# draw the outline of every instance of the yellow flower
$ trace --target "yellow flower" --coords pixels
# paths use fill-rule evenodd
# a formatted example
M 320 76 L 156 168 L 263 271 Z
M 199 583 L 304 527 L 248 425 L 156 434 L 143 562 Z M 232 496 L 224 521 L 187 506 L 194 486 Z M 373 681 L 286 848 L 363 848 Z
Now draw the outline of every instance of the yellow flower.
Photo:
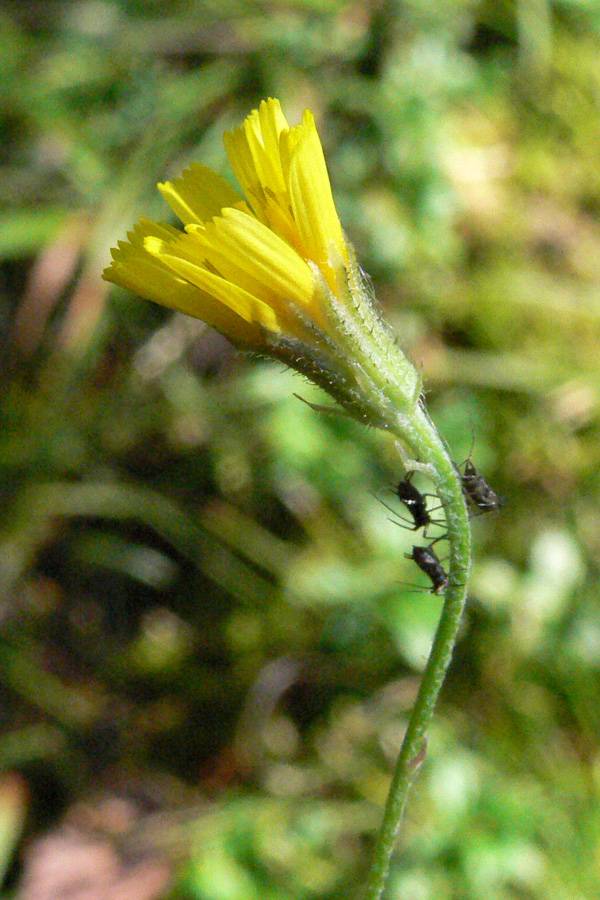
M 367 891 L 368 897 L 381 897 L 408 789 L 424 753 L 425 740 L 437 695 L 450 659 L 464 603 L 469 560 L 469 529 L 462 482 L 421 402 L 421 379 L 376 311 L 372 295 L 343 232 L 335 207 L 324 157 L 312 114 L 307 110 L 300 125 L 290 128 L 277 100 L 270 99 L 225 137 L 225 149 L 245 197 L 215 172 L 196 163 L 178 179 L 158 187 L 184 226 L 184 231 L 143 219 L 113 253 L 113 260 L 103 277 L 162 304 L 204 320 L 242 347 L 262 351 L 289 364 L 324 388 L 352 415 L 393 435 L 407 471 L 420 471 L 434 482 L 446 516 L 450 561 L 445 580 L 446 602 L 396 769 Z
M 316 283 L 311 263 L 318 268 L 328 288 L 337 291 L 340 263 L 348 264 L 348 250 L 334 203 L 323 153 L 312 113 L 305 111 L 301 125 L 290 128 L 277 100 L 269 99 L 248 117 L 242 126 L 225 135 L 225 146 L 235 174 L 246 195 L 246 200 L 216 173 L 201 164 L 194 164 L 173 182 L 158 185 L 164 197 L 184 224 L 185 232 L 143 219 L 113 253 L 113 263 L 104 271 L 104 277 L 158 303 L 202 319 L 238 344 L 260 349 L 265 343 L 265 331 L 305 339 L 312 325 L 324 326 L 320 284 Z
M 223 139 L 232 168 L 245 195 L 240 194 L 222 177 L 203 165 L 193 164 L 177 179 L 157 186 L 184 226 L 184 231 L 143 219 L 113 253 L 113 260 L 102 277 L 158 303 L 204 320 L 241 347 L 266 353 L 294 366 L 325 389 L 355 415 L 374 421 L 372 396 L 392 357 L 402 379 L 392 378 L 391 384 L 406 393 L 406 403 L 413 405 L 419 389 L 417 376 L 378 317 L 349 243 L 345 238 L 334 203 L 323 151 L 311 111 L 305 111 L 300 126 L 290 127 L 277 100 L 269 99 Z M 381 384 L 391 381 L 386 375 Z

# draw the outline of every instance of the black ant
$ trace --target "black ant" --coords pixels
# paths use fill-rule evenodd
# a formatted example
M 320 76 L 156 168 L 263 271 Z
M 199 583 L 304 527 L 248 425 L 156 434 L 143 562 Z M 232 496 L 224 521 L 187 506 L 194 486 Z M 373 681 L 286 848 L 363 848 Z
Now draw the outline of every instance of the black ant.
M 432 550 L 435 540 L 431 545 L 425 547 L 417 545 L 413 546 L 411 554 L 405 554 L 406 558 L 413 560 L 418 566 L 432 581 L 432 587 L 431 592 L 436 595 L 442 594 L 448 586 L 449 582 L 448 576 L 435 552 Z
M 461 473 L 461 480 L 464 493 L 469 501 L 482 512 L 497 510 L 505 505 L 505 500 L 498 495 L 489 485 L 485 479 L 477 470 L 469 458 L 466 459 L 464 473 Z

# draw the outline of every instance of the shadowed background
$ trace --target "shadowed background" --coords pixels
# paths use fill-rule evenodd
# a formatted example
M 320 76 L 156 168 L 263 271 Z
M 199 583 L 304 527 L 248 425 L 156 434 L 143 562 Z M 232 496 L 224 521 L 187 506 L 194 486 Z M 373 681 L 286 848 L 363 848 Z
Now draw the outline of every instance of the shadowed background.
M 133 900 L 338 900 L 359 897 L 396 754 L 438 616 L 440 600 L 409 585 L 427 583 L 406 556 L 416 539 L 384 508 L 402 471 L 389 439 L 342 416 L 320 415 L 292 395 L 323 403 L 319 391 L 273 362 L 246 359 L 201 323 L 174 315 L 99 280 L 110 250 L 140 215 L 172 221 L 155 185 L 197 159 L 231 178 L 221 138 L 267 95 L 279 97 L 291 124 L 310 106 L 322 137 L 340 217 L 402 346 L 423 372 L 430 412 L 458 464 L 469 456 L 507 503 L 503 511 L 474 518 L 474 561 L 467 614 L 394 862 L 389 900 L 585 900 L 600 894 L 599 612 L 600 16 L 594 4 L 572 0 L 359 2 L 153 2 L 88 1 L 0 5 L 0 495 L 0 869 L 4 900 L 59 900 L 84 896 Z

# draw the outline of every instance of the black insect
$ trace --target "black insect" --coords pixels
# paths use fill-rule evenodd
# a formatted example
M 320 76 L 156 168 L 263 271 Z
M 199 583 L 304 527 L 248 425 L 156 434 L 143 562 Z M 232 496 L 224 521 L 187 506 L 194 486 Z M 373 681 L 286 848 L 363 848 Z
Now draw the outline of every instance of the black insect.
M 412 525 L 405 519 L 397 514 L 393 508 L 379 498 L 379 502 L 394 515 L 393 523 L 413 531 L 423 528 L 425 534 L 427 528 L 431 525 L 438 525 L 443 524 L 431 517 L 426 501 L 427 495 L 422 494 L 411 482 L 411 473 L 404 479 L 394 488 L 394 492 L 398 498 L 407 508 L 412 518 Z M 401 521 L 397 521 L 399 517 Z
M 414 524 L 412 530 L 417 530 L 421 528 L 425 528 L 434 523 L 427 508 L 425 496 L 410 482 L 410 473 L 406 479 L 400 481 L 395 490 L 397 497 L 407 508 L 413 520 Z
M 420 569 L 431 579 L 432 585 L 432 593 L 436 595 L 442 594 L 448 586 L 449 582 L 449 578 L 436 554 L 433 550 L 433 543 L 428 546 L 413 546 L 411 554 L 406 554 L 407 558 L 414 560 Z
M 498 495 L 489 485 L 485 479 L 477 470 L 469 457 L 465 463 L 464 473 L 460 474 L 464 493 L 473 506 L 477 507 L 482 512 L 496 510 L 504 506 L 505 500 Z

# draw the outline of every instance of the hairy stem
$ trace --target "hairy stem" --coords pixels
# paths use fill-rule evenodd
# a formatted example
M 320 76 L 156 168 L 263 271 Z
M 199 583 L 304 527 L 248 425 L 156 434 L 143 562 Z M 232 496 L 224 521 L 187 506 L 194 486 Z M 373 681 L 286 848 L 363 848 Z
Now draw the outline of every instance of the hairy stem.
M 466 583 L 470 562 L 470 532 L 468 516 L 459 476 L 434 427 L 420 407 L 411 445 L 419 462 L 427 464 L 446 514 L 450 555 L 448 570 L 449 582 L 439 623 L 396 765 L 367 883 L 365 900 L 379 900 L 383 892 L 408 795 L 418 769 L 426 754 L 427 734 L 439 693 L 452 656 L 466 598 Z

